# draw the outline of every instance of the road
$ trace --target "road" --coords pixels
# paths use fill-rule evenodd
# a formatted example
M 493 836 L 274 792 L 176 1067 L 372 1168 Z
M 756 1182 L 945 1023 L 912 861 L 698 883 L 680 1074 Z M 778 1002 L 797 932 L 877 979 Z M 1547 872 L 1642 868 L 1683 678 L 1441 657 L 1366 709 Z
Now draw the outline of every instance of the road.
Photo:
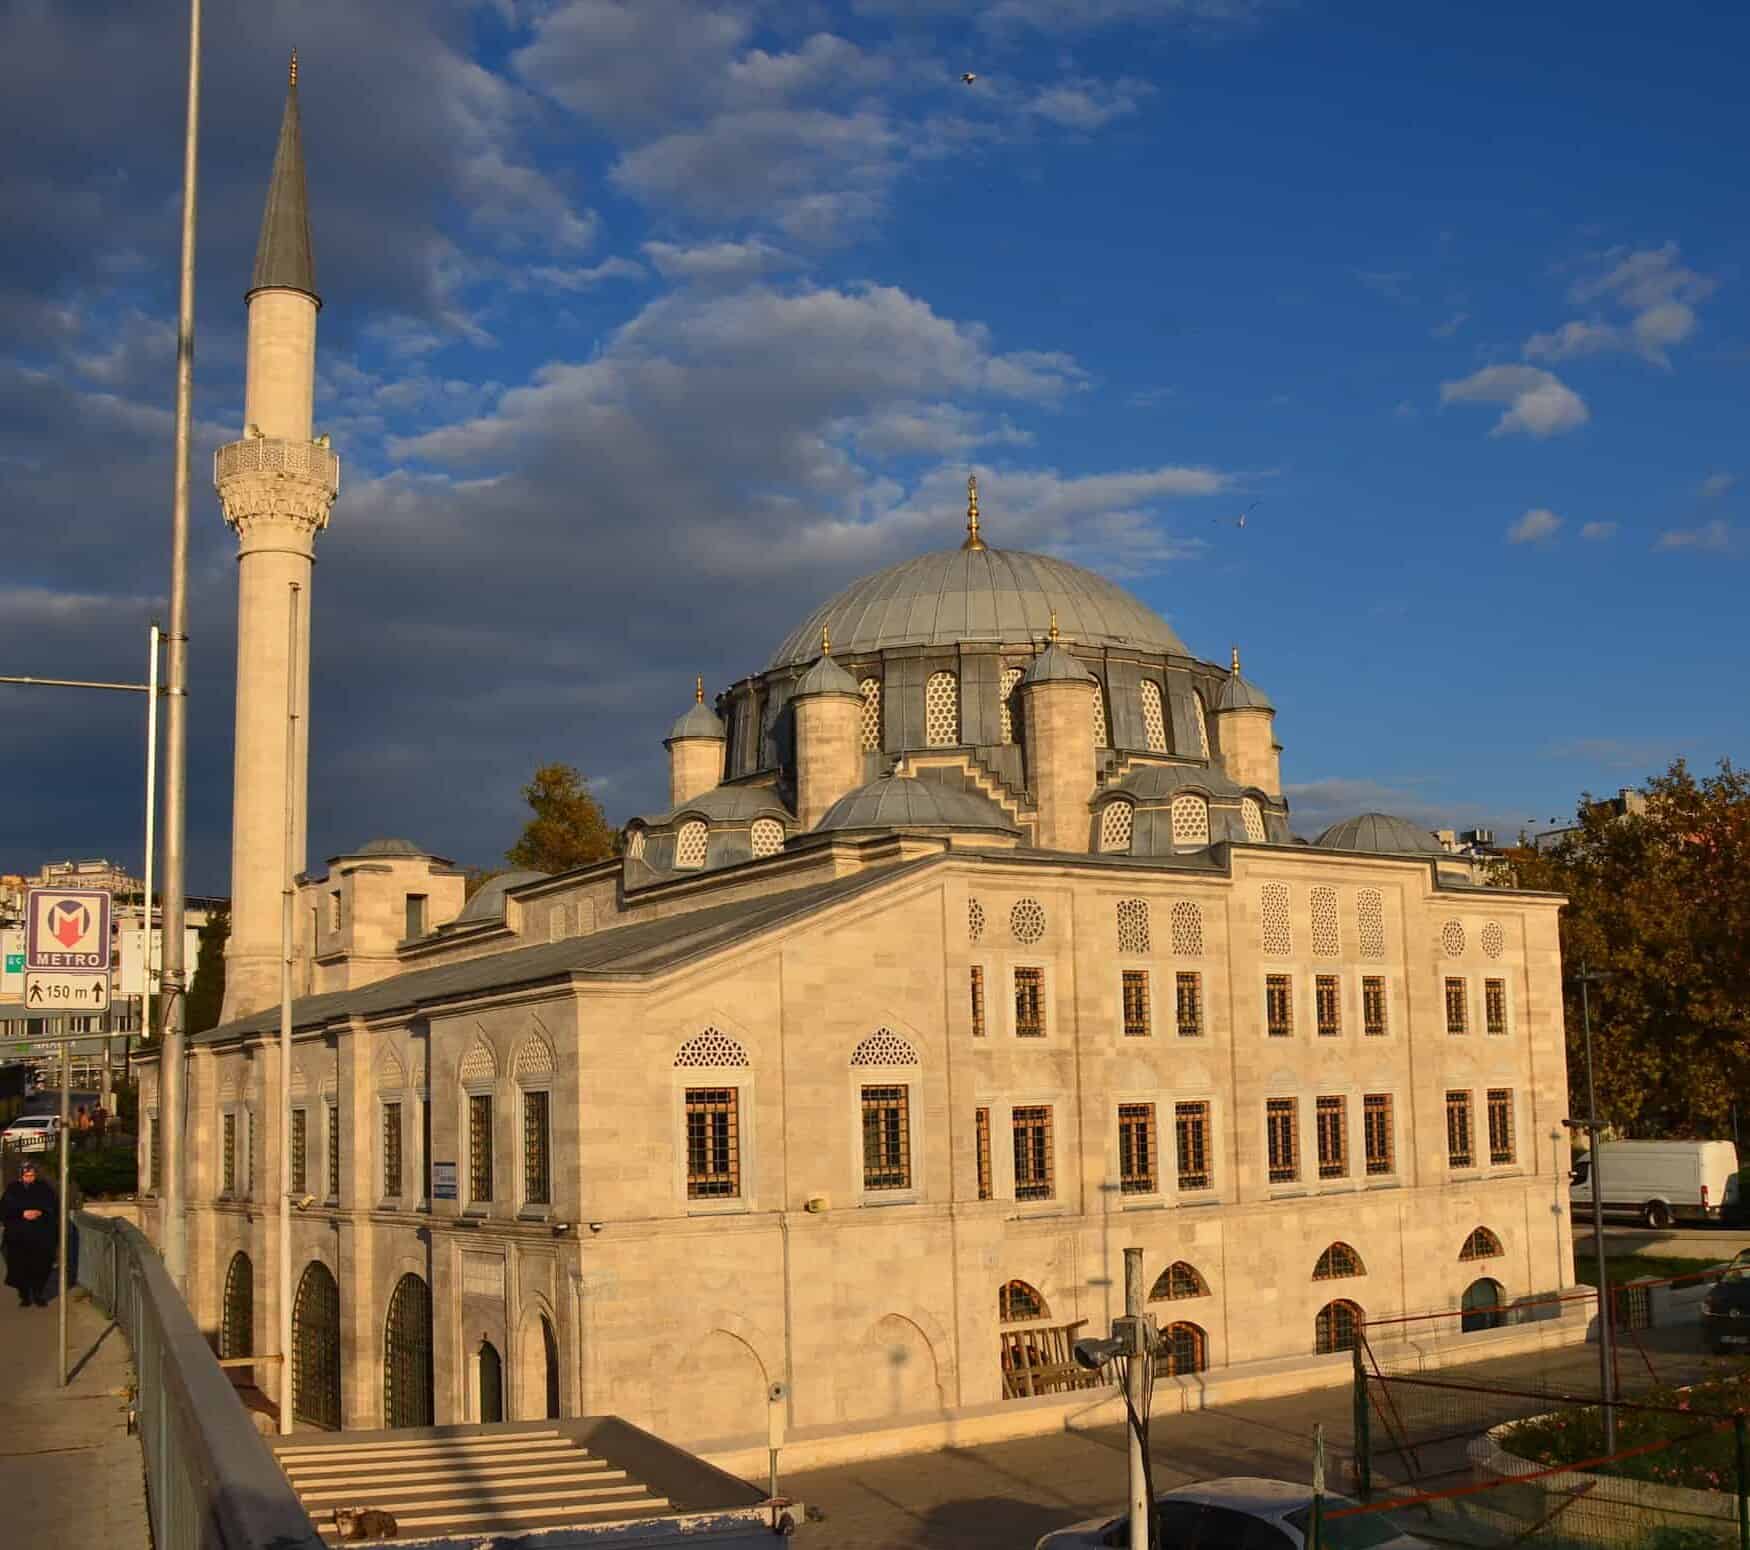
M 1604 1230 L 1609 1254 L 1642 1253 L 1678 1258 L 1728 1260 L 1742 1249 L 1750 1248 L 1750 1231 L 1713 1225 L 1689 1225 L 1660 1230 L 1607 1222 Z M 1589 1256 L 1591 1244 L 1591 1222 L 1577 1218 L 1574 1224 L 1576 1256 Z

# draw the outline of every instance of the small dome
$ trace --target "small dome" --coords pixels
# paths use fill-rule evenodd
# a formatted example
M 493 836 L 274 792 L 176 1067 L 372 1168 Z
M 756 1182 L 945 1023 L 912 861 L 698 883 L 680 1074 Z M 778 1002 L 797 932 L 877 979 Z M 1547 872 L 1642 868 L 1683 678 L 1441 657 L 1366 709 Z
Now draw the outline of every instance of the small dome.
M 806 696 L 833 693 L 859 696 L 857 681 L 828 654 L 823 654 L 797 681 L 792 693 L 792 699 L 798 699 Z
M 715 787 L 679 805 L 666 814 L 644 818 L 646 824 L 664 824 L 685 815 L 694 815 L 720 822 L 748 821 L 758 816 L 768 815 L 793 822 L 793 816 L 773 787 L 760 785 L 733 785 Z
M 1339 822 L 1327 828 L 1313 843 L 1318 847 L 1381 854 L 1407 855 L 1444 854 L 1443 848 L 1430 832 L 1407 819 L 1382 813 L 1366 813 Z
M 1136 765 L 1121 780 L 1102 789 L 1099 797 L 1120 793 L 1141 804 L 1168 803 L 1183 789 L 1220 797 L 1232 797 L 1240 794 L 1240 788 L 1212 766 L 1152 765 Z
M 424 857 L 430 854 L 422 847 L 406 839 L 393 837 L 380 837 L 367 842 L 349 855 L 361 857 L 366 856 Z
M 472 896 L 457 917 L 456 925 L 504 919 L 505 896 L 509 890 L 546 878 L 549 874 L 534 869 L 518 869 L 505 872 L 491 878 Z
M 1235 673 L 1227 679 L 1218 694 L 1214 708 L 1217 713 L 1226 711 L 1251 709 L 1274 712 L 1275 707 L 1263 691 Z
M 701 739 L 726 740 L 726 730 L 722 721 L 712 710 L 702 702 L 697 702 L 675 721 L 668 735 L 668 740 Z
M 1032 661 L 1019 680 L 1021 686 L 1053 681 L 1074 682 L 1093 682 L 1092 676 L 1078 661 L 1054 641 Z
M 902 777 L 886 777 L 854 790 L 831 805 L 817 826 L 817 832 L 910 827 L 995 830 L 1010 833 L 1019 832 L 1013 820 L 987 798 L 931 781 Z

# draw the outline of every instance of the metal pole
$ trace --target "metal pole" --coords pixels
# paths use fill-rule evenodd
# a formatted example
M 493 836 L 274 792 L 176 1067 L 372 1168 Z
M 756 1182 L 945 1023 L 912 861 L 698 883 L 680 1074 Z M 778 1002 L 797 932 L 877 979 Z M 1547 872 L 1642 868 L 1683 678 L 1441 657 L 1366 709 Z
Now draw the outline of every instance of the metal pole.
M 154 874 L 158 724 L 159 670 L 161 647 L 161 629 L 155 620 L 150 627 L 148 682 L 144 887 L 145 942 L 141 1013 L 143 1040 L 150 1038 L 153 994 L 158 965 L 154 952 Z
M 1750 1550 L 1750 1479 L 1747 1475 L 1746 1420 L 1744 1412 L 1738 1411 L 1734 1418 L 1738 1519 L 1740 1550 Z
M 166 1269 L 179 1286 L 185 1285 L 188 1270 L 184 1165 L 186 1021 L 187 980 L 184 947 L 186 844 L 188 574 L 197 168 L 202 0 L 190 0 L 189 52 L 184 157 L 169 610 L 166 665 L 163 951 L 164 1035 L 161 1048 L 160 1121 L 164 1126 L 164 1258 Z
M 1608 1281 L 1603 1226 L 1603 1186 L 1600 1164 L 1601 1147 L 1596 1106 L 1589 1005 L 1590 968 L 1583 960 L 1578 978 L 1582 992 L 1583 1030 L 1587 1089 L 1588 1121 L 1591 1146 L 1589 1172 L 1591 1181 L 1593 1230 L 1598 1276 L 1600 1388 L 1605 1414 L 1605 1438 L 1607 1455 L 1617 1452 L 1612 1321 L 1612 1296 Z
M 288 678 L 285 768 L 285 820 L 283 828 L 280 1006 L 279 1013 L 279 1123 L 280 1157 L 278 1244 L 278 1349 L 281 1354 L 279 1393 L 279 1429 L 283 1436 L 292 1432 L 291 1351 L 292 1331 L 291 1282 L 291 1156 L 290 1151 L 293 961 L 295 804 L 293 788 L 299 717 L 297 675 L 300 586 L 291 582 L 288 603 Z
M 1370 1404 L 1360 1340 L 1352 1346 L 1353 1370 L 1353 1426 L 1355 1441 L 1356 1488 L 1361 1502 L 1368 1502 L 1371 1497 L 1371 1471 Z
M 69 1108 L 72 1043 L 68 1041 L 61 1044 L 61 1080 L 59 1154 L 60 1183 L 58 1205 L 57 1387 L 66 1387 L 68 1380 L 68 1311 L 70 1287 L 68 1281 L 68 1204 L 70 1188 Z
M 1130 1422 L 1128 1426 L 1129 1545 L 1145 1550 L 1151 1545 L 1149 1520 L 1150 1506 L 1142 1439 L 1135 1419 L 1143 1414 L 1147 1374 L 1143 1364 L 1152 1358 L 1133 1352 L 1125 1360 L 1125 1384 Z M 1127 1318 L 1138 1319 L 1144 1314 L 1146 1305 L 1143 1281 L 1143 1252 L 1141 1248 L 1126 1248 L 1124 1252 L 1125 1266 L 1125 1310 Z

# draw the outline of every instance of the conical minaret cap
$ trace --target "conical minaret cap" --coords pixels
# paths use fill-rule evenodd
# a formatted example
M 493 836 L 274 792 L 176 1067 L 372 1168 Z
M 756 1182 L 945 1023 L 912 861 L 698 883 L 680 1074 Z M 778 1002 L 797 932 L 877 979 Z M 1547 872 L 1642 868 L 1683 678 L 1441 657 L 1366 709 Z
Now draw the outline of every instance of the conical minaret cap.
M 310 228 L 297 84 L 297 56 L 293 52 L 287 95 L 260 234 L 250 291 L 282 287 L 303 292 L 321 304 L 316 288 L 313 247 Z

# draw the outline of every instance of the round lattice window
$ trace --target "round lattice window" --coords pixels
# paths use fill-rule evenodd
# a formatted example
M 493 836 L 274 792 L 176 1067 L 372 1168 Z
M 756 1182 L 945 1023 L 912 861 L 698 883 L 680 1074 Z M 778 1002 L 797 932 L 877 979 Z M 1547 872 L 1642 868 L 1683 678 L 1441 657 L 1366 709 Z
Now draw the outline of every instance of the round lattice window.
M 1366 888 L 1357 891 L 1356 902 L 1358 937 L 1360 954 L 1365 958 L 1378 959 L 1385 957 L 1385 937 L 1383 896 L 1378 889 Z
M 1192 695 L 1192 714 L 1201 757 L 1208 759 L 1210 755 L 1210 746 L 1205 705 L 1201 695 L 1194 691 Z
M 1252 843 L 1265 843 L 1267 839 L 1267 831 L 1261 806 L 1255 798 L 1244 797 L 1241 803 L 1242 817 L 1247 840 Z
M 1292 932 L 1289 908 L 1289 889 L 1286 884 L 1268 883 L 1261 887 L 1261 914 L 1263 949 L 1265 953 L 1275 956 L 1288 956 L 1292 951 Z
M 1337 891 L 1334 887 L 1319 886 L 1310 891 L 1310 907 L 1313 954 L 1318 957 L 1336 958 L 1340 951 Z
M 642 860 L 645 852 L 646 832 L 642 827 L 634 827 L 627 830 L 626 845 L 626 852 L 629 858 L 636 860 Z
M 1121 952 L 1146 953 L 1150 951 L 1150 913 L 1148 903 L 1141 899 L 1119 900 L 1116 909 L 1118 948 Z
M 1502 957 L 1505 946 L 1505 934 L 1499 922 L 1489 921 L 1484 925 L 1480 934 L 1481 945 L 1484 952 L 1490 959 Z
M 784 842 L 783 825 L 774 819 L 762 818 L 754 821 L 751 830 L 751 854 L 756 859 L 774 855 L 782 849 Z
M 1192 902 L 1182 900 L 1175 903 L 1172 910 L 1172 945 L 1174 954 L 1184 956 L 1201 956 L 1203 952 L 1203 926 L 1200 906 Z
M 708 829 L 706 823 L 695 820 L 682 825 L 676 837 L 675 863 L 676 869 L 694 869 L 703 867 L 706 857 Z
M 1042 906 L 1035 900 L 1025 898 L 1016 902 L 1010 913 L 1011 931 L 1016 940 L 1026 944 L 1037 942 L 1044 934 L 1046 923 L 1045 913 Z
M 1097 748 L 1109 747 L 1109 738 L 1103 684 L 1095 678 L 1092 711 L 1093 744 Z
M 1130 850 L 1132 841 L 1134 808 L 1132 803 L 1126 800 L 1116 800 L 1108 803 L 1101 813 L 1100 848 L 1103 852 L 1124 853 Z
M 855 1067 L 915 1065 L 919 1063 L 918 1053 L 908 1040 L 886 1028 L 880 1028 L 859 1042 L 852 1053 L 850 1064 Z
M 1023 669 L 1012 667 L 1002 670 L 1000 678 L 1000 734 L 1002 743 L 1006 745 L 1016 742 L 1014 693 L 1023 673 Z
M 1450 958 L 1458 958 L 1463 955 L 1466 945 L 1466 934 L 1463 924 L 1456 920 L 1448 920 L 1443 925 L 1441 931 L 1441 943 L 1445 955 Z
M 1145 679 L 1141 685 L 1141 700 L 1146 746 L 1150 752 L 1167 752 L 1168 746 L 1160 685 Z
M 747 1067 L 750 1063 L 746 1052 L 739 1042 L 713 1027 L 709 1028 L 683 1043 L 678 1050 L 673 1063 L 675 1067 Z
M 958 708 L 958 685 L 955 673 L 943 671 L 931 674 L 926 683 L 925 706 L 925 745 L 932 747 L 956 746 L 959 741 Z
M 1175 847 L 1208 845 L 1210 841 L 1209 812 L 1206 800 L 1199 796 L 1183 794 L 1174 798 L 1171 809 L 1172 838 Z
M 985 912 L 980 902 L 971 898 L 968 903 L 968 933 L 970 943 L 977 944 L 982 940 L 986 922 Z
M 882 744 L 882 686 L 880 678 L 869 677 L 861 680 L 859 687 L 862 703 L 860 734 L 860 747 L 863 752 L 880 751 Z

